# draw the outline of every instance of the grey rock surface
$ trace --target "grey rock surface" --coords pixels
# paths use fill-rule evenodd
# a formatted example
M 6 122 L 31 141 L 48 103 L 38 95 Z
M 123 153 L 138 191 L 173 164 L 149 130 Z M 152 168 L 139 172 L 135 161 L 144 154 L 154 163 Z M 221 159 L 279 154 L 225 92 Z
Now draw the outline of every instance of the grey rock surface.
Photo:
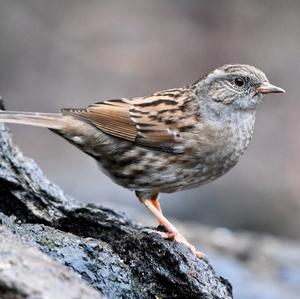
M 0 226 L 0 291 L 1 299 L 11 299 L 15 298 L 20 299 L 26 298 L 37 299 L 46 299 L 61 298 L 62 293 L 64 299 L 87 299 L 92 298 L 97 299 L 104 298 L 95 289 L 90 286 L 76 274 L 53 260 L 35 248 L 29 246 L 15 236 L 4 226 Z

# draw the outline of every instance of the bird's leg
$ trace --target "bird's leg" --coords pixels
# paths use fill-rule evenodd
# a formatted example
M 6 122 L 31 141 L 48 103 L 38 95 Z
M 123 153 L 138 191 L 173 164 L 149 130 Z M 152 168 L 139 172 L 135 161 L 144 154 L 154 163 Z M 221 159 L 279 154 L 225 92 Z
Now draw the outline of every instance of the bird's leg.
M 164 226 L 167 231 L 168 232 L 163 232 L 155 231 L 158 233 L 163 237 L 166 239 L 170 239 L 185 244 L 191 251 L 194 255 L 198 257 L 203 259 L 207 259 L 205 255 L 201 252 L 197 251 L 194 246 L 187 241 L 178 231 L 174 225 L 164 216 L 161 210 L 158 200 L 158 193 L 138 192 L 137 190 L 136 194 L 139 199 L 155 217 L 156 217 L 160 224 Z
M 178 232 L 174 225 L 165 218 L 162 212 L 158 199 L 159 193 L 141 192 L 136 191 L 136 195 L 139 199 L 141 203 L 145 205 L 150 212 L 156 217 L 159 223 L 165 227 L 167 231 L 164 235 L 168 235 L 168 239 L 174 239 L 176 234 L 178 234 Z
M 159 201 L 159 193 L 151 193 L 150 198 L 154 207 L 162 214 L 163 214 L 162 211 Z M 157 218 L 160 225 L 165 225 L 161 222 L 162 221 Z

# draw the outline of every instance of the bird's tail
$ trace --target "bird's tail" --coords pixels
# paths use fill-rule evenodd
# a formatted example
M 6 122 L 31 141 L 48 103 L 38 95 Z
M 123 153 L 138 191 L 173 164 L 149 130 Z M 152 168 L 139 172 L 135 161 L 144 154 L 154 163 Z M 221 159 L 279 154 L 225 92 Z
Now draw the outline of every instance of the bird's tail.
M 0 111 L 0 122 L 7 123 L 12 123 L 29 125 L 49 128 L 52 129 L 61 129 L 65 126 L 65 121 L 64 116 L 60 113 L 48 113 L 26 112 L 4 111 Z

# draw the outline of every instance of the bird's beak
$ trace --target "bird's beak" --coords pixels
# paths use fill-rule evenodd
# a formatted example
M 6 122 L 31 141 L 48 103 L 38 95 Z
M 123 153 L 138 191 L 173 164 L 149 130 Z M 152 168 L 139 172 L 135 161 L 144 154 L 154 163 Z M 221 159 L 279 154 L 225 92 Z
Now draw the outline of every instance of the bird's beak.
M 263 94 L 276 93 L 284 93 L 287 92 L 283 89 L 279 87 L 273 85 L 268 82 L 263 82 L 256 90 L 256 91 Z

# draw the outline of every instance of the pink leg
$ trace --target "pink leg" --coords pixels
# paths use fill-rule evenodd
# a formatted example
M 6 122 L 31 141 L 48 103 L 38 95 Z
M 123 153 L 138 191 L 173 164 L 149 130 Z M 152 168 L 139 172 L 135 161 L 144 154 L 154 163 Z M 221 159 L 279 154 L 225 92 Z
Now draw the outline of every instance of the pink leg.
M 163 225 L 166 229 L 167 231 L 166 233 L 162 232 L 157 232 L 162 236 L 167 239 L 171 239 L 184 244 L 189 248 L 194 255 L 198 257 L 203 259 L 207 259 L 205 255 L 201 252 L 197 251 L 194 246 L 187 241 L 178 231 L 174 225 L 164 216 L 159 206 L 159 208 L 158 209 L 150 196 L 150 199 L 146 198 L 146 199 L 142 197 L 139 193 L 136 193 L 141 202 L 145 205 L 150 212 L 158 219 L 159 223 Z

